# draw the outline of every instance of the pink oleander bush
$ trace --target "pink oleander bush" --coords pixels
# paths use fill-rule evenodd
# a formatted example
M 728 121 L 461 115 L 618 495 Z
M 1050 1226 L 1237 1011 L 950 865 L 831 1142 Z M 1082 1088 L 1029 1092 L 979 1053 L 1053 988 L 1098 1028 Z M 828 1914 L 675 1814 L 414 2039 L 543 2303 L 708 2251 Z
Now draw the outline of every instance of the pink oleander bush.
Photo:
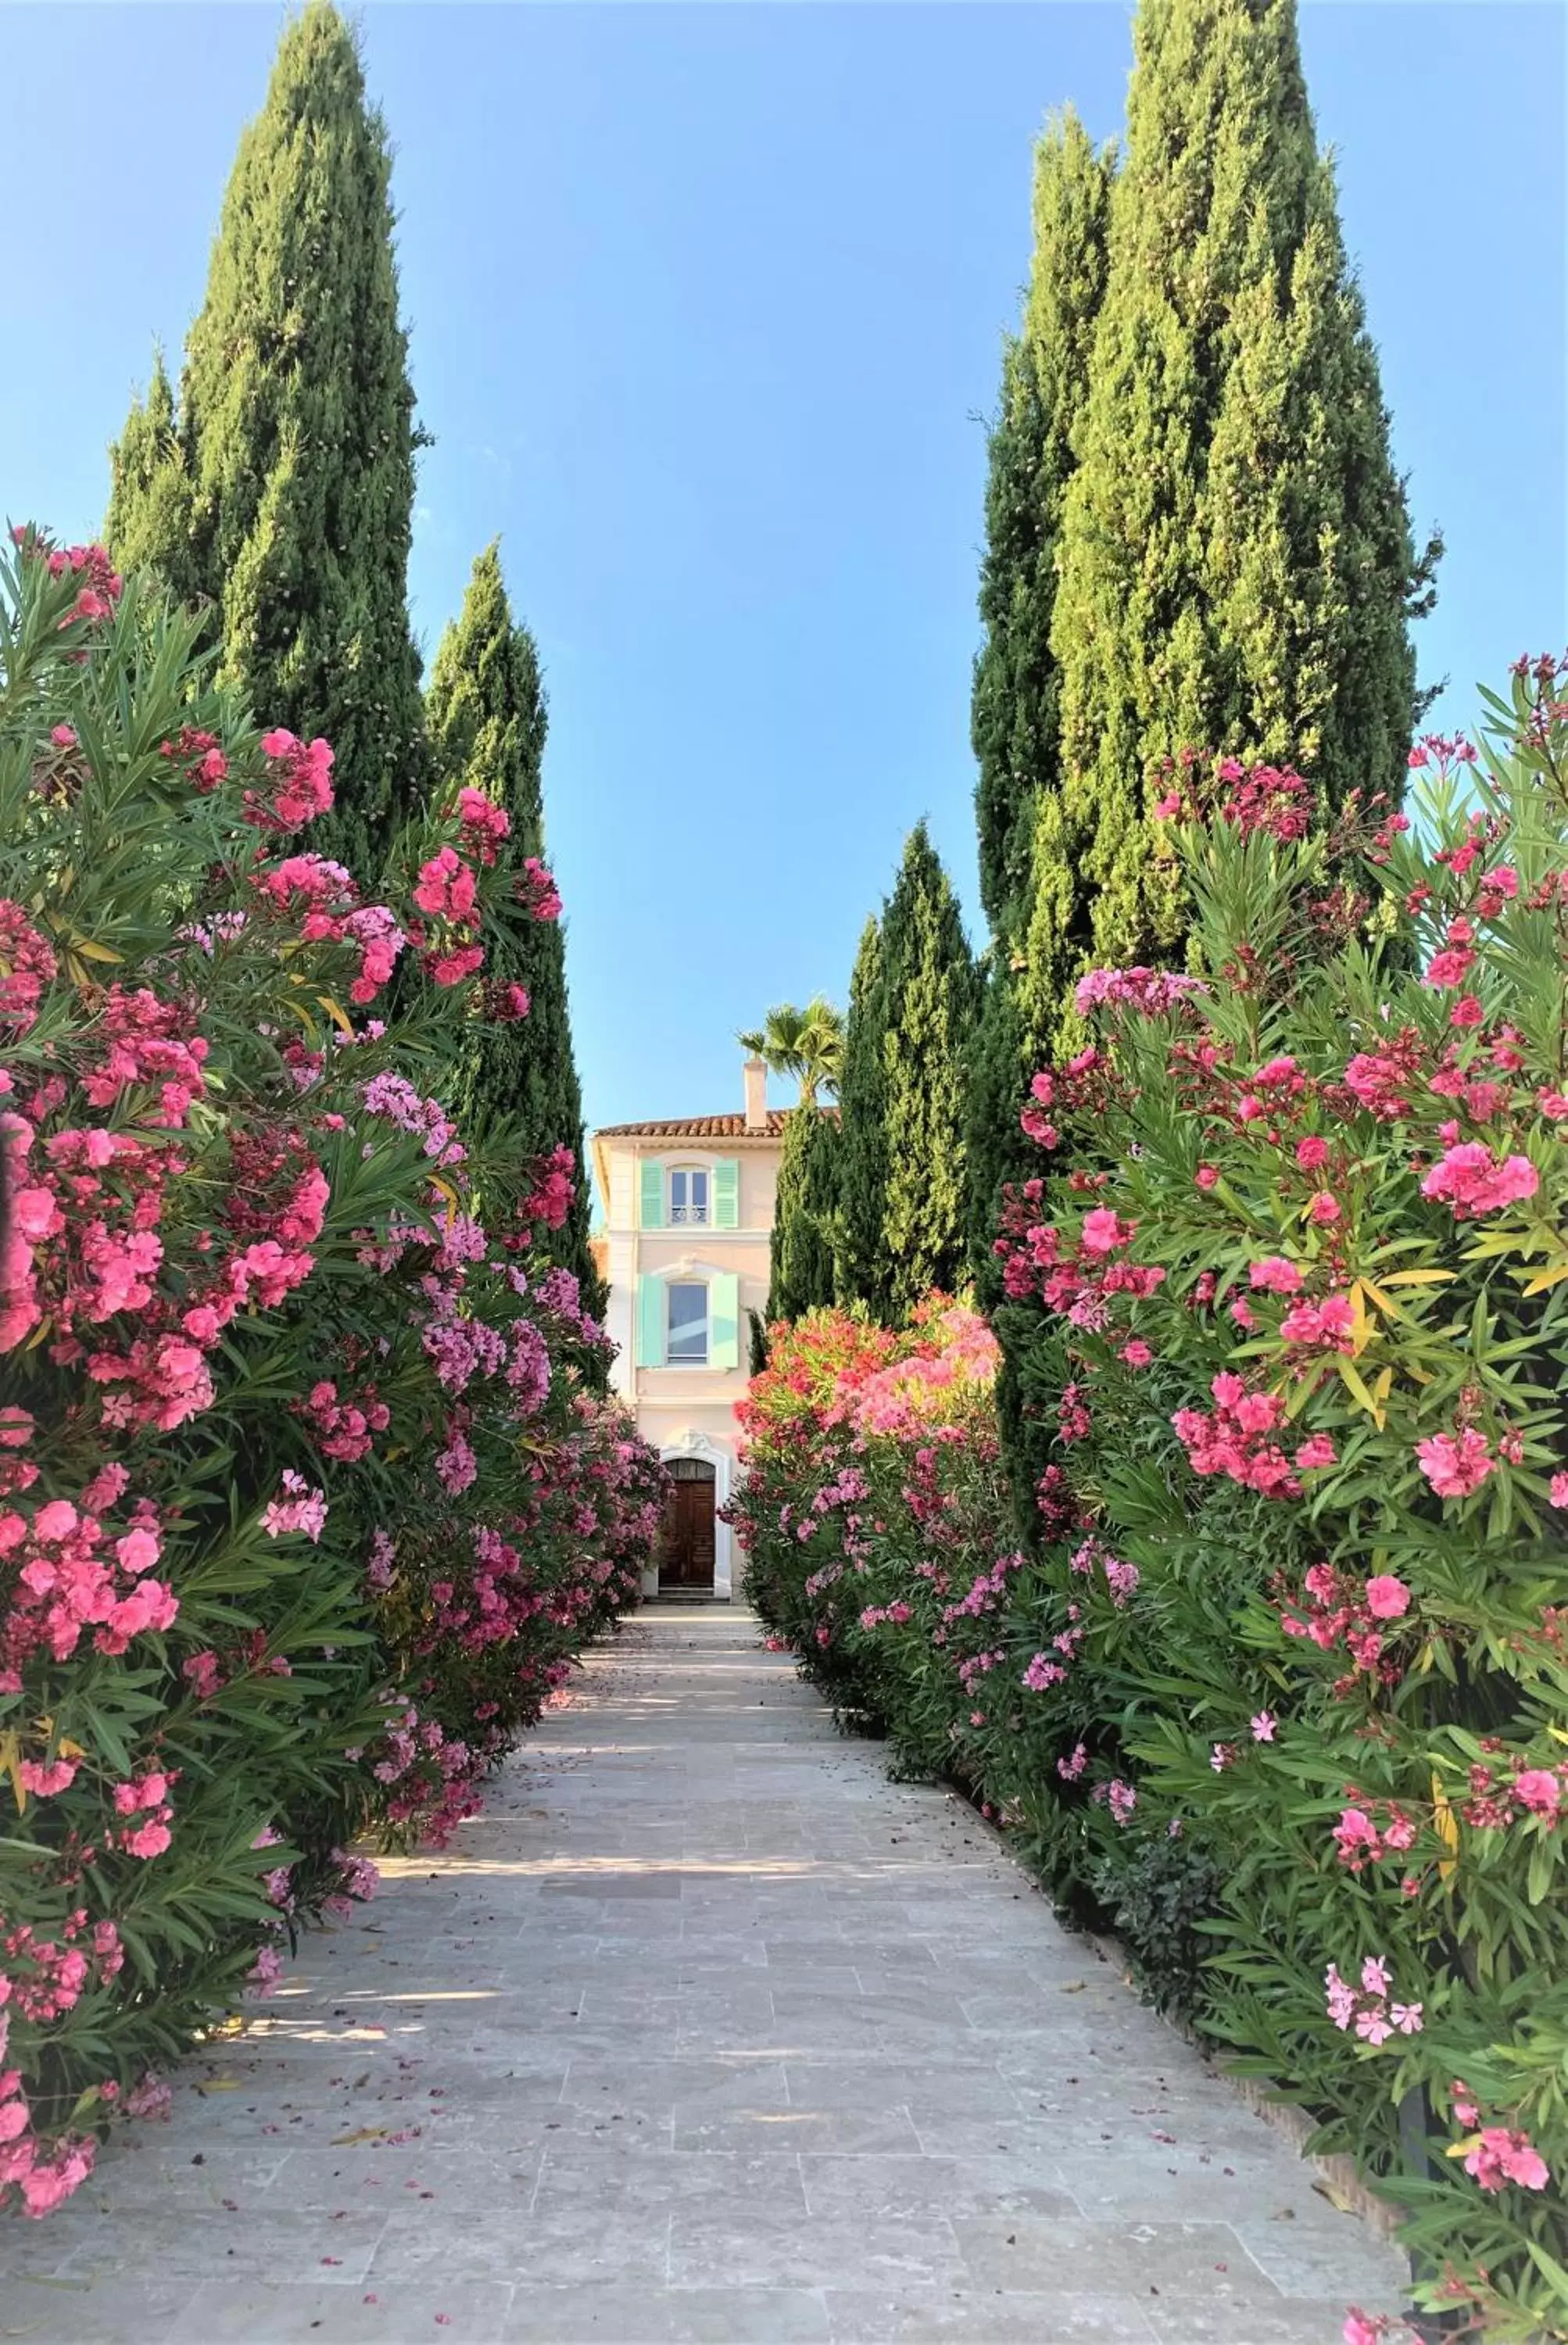
M 760 1609 L 842 1709 L 882 1721 L 904 1765 L 943 1770 L 971 1788 L 1073 1911 L 1115 1924 L 1156 1996 L 1321 2121 L 1320 2147 L 1353 2151 L 1407 2208 L 1419 2302 L 1500 2337 L 1568 2336 L 1568 662 L 1522 665 L 1481 741 L 1420 745 L 1408 814 L 1353 807 L 1325 835 L 1291 774 L 1184 767 L 1164 813 L 1196 912 L 1187 970 L 1096 972 L 1080 990 L 1089 1041 L 1070 1064 L 1040 1073 L 1023 1122 L 1043 1150 L 1041 1174 L 1011 1197 L 998 1245 L 1007 1299 L 996 1316 L 1034 1449 L 1011 1518 L 980 1346 L 946 1309 L 896 1338 L 827 1315 L 780 1332 L 746 1408 L 750 1469 L 738 1506 Z M 903 1360 L 907 1407 L 866 1406 Z
M 196 626 L 146 582 L 114 578 L 99 549 L 62 549 L 23 531 L 0 569 L 0 2205 L 42 2215 L 83 2181 L 107 2121 L 158 2111 L 157 2066 L 274 1979 L 299 1925 L 373 1893 L 375 1871 L 353 1842 L 438 1843 L 479 1805 L 483 1780 L 568 1672 L 576 1648 L 633 1599 L 661 1501 L 662 1471 L 617 1406 L 595 1395 L 606 1343 L 539 1243 L 571 1203 L 570 1156 L 509 1163 L 503 1133 L 472 1156 L 439 1101 L 464 1017 L 523 1012 L 481 995 L 486 934 L 561 909 L 546 872 L 507 866 L 504 815 L 473 793 L 430 809 L 368 891 L 300 838 L 331 801 L 331 747 L 256 729 L 196 652 Z

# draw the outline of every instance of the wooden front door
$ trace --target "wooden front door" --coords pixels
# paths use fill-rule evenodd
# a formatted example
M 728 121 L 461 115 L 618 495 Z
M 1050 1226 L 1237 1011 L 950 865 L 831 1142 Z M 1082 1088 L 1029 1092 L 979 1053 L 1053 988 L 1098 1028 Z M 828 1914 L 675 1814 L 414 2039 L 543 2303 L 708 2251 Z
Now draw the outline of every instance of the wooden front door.
M 670 1467 L 674 1484 L 663 1522 L 658 1558 L 660 1589 L 712 1590 L 715 1579 L 715 1467 L 697 1459 L 682 1458 L 672 1461 Z

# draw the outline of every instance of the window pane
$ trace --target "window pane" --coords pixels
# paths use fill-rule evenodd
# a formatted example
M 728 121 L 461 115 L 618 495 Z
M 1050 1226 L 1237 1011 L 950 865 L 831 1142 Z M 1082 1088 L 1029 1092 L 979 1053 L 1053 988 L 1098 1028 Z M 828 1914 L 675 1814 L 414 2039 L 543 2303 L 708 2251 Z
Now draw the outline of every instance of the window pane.
M 668 1361 L 678 1364 L 706 1364 L 708 1351 L 708 1295 L 706 1285 L 697 1283 L 672 1283 L 668 1289 Z
M 669 1172 L 669 1219 L 672 1224 L 706 1224 L 709 1219 L 708 1205 L 708 1175 L 705 1169 L 677 1168 Z

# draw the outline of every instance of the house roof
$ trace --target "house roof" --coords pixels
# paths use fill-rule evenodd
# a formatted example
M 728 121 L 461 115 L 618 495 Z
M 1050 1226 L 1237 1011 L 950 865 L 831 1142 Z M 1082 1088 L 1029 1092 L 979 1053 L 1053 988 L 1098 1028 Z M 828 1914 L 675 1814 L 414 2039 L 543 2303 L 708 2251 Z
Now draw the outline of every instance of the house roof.
M 665 1119 L 600 1128 L 593 1136 L 597 1139 L 627 1137 L 692 1140 L 775 1141 L 782 1138 L 789 1112 L 769 1108 L 765 1129 L 748 1128 L 743 1113 L 738 1112 L 679 1119 Z
M 741 1112 L 678 1119 L 664 1119 L 599 1128 L 592 1136 L 596 1141 L 615 1138 L 647 1138 L 687 1140 L 722 1140 L 729 1142 L 775 1142 L 782 1139 L 789 1116 L 796 1111 L 769 1108 L 765 1128 L 748 1128 Z M 819 1108 L 819 1114 L 837 1116 L 836 1107 Z

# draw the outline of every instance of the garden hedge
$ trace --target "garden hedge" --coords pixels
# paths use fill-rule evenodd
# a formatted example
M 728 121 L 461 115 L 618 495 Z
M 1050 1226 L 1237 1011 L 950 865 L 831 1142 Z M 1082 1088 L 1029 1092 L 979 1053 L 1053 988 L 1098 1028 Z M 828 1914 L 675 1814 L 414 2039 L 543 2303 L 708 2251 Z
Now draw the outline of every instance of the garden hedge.
M 1507 2336 L 1568 2334 L 1568 662 L 1522 663 L 1479 743 L 1430 738 L 1413 750 L 1410 812 L 1354 803 L 1323 830 L 1295 774 L 1183 764 L 1159 809 L 1196 919 L 1187 969 L 1095 971 L 1078 993 L 1093 1040 L 1070 1065 L 1041 1071 L 1024 1115 L 1042 1172 L 1011 1193 L 998 1248 L 1007 1299 L 997 1314 L 1038 1448 L 1021 1514 L 997 1443 L 992 1333 L 939 1297 L 896 1335 L 840 1313 L 779 1328 L 746 1406 L 749 1468 L 736 1508 L 759 1608 L 842 1711 L 885 1726 L 899 1765 L 963 1782 L 1074 1912 L 1116 1926 L 1156 1997 L 1321 2122 L 1320 2147 L 1350 2151 L 1406 2210 L 1420 2302 Z
M 300 1924 L 372 1893 L 375 1869 L 353 1842 L 440 1841 L 479 1804 L 482 1781 L 563 1680 L 580 1644 L 633 1599 L 657 1518 L 663 1472 L 621 1412 L 585 1386 L 606 1341 L 540 1243 L 571 1203 L 567 1160 L 468 1155 L 440 1100 L 465 1018 L 520 1009 L 483 978 L 486 940 L 560 908 L 547 872 L 501 856 L 507 817 L 473 792 L 434 806 L 366 888 L 295 838 L 331 800 L 330 746 L 265 732 L 209 680 L 197 626 L 147 580 L 118 580 L 99 548 L 65 548 L 24 529 L 0 565 L 0 2202 L 41 2215 L 82 2182 L 107 2122 L 168 2098 L 156 2067 L 273 1978 Z M 398 1010 L 377 1018 L 396 969 Z

